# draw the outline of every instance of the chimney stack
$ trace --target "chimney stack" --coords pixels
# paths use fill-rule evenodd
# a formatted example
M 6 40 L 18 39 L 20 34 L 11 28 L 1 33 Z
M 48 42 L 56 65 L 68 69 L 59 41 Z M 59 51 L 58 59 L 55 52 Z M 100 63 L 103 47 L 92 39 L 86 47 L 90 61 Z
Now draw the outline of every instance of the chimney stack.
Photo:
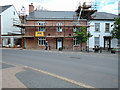
M 34 11 L 34 7 L 32 2 L 30 6 L 29 4 L 29 14 Z

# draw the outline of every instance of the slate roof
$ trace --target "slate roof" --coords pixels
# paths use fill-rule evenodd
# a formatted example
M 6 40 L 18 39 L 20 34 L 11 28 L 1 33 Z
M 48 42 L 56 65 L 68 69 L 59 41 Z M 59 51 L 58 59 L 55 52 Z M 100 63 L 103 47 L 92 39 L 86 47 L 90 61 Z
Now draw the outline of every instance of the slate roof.
M 29 16 L 28 14 L 28 17 L 25 19 L 30 20 L 73 20 L 73 19 L 74 14 L 76 16 L 77 15 L 76 12 L 72 11 L 33 11 L 35 12 L 31 12 Z
M 29 20 L 73 20 L 73 16 L 77 16 L 76 12 L 72 11 L 33 11 L 35 12 L 31 12 L 30 15 L 28 15 L 26 19 Z M 96 12 L 91 16 L 96 16 L 91 20 L 114 20 L 114 17 L 117 17 L 117 15 L 109 13 L 103 12 Z
M 1 13 L 13 5 L 6 5 L 4 6 L 0 6 L 0 13 Z
M 95 17 L 91 20 L 114 20 L 114 17 L 118 17 L 119 16 L 114 14 L 103 12 L 96 12 L 91 16 L 93 16 Z

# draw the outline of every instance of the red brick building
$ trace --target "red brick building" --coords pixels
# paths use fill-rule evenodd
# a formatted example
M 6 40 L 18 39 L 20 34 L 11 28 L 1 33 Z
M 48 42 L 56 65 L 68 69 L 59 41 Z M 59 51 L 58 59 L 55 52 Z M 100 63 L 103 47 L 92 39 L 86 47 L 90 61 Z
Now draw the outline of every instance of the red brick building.
M 48 46 L 50 46 L 50 49 L 56 49 L 63 48 L 65 50 L 80 50 L 80 44 L 75 41 L 77 40 L 73 38 L 73 36 L 75 32 L 77 27 L 86 26 L 87 28 L 87 20 L 85 19 L 81 19 L 79 25 L 76 25 L 77 20 L 77 16 L 76 12 L 70 11 L 34 11 L 34 7 L 32 3 L 31 5 L 29 5 L 29 14 L 26 19 L 25 29 L 24 44 L 26 49 L 45 49 L 45 42 L 48 41 Z M 37 31 L 39 31 L 43 32 L 41 36 L 36 36 L 36 32 L 38 34 L 39 32 Z M 87 49 L 86 48 L 86 44 L 83 44 L 83 50 Z

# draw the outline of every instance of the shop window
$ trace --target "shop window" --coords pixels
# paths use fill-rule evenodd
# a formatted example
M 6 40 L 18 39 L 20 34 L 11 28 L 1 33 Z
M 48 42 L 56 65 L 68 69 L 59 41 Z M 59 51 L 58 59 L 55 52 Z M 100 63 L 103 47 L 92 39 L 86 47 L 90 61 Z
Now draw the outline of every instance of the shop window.
M 74 42 L 74 46 L 79 46 L 80 44 L 78 40 L 76 39 L 78 38 L 74 38 L 73 40 Z
M 95 23 L 95 31 L 98 32 L 100 31 L 100 23 Z
M 109 32 L 109 25 L 111 24 L 107 23 L 105 25 L 105 32 Z
M 99 37 L 95 37 L 95 45 L 99 45 Z
M 38 39 L 38 45 L 40 46 L 44 46 L 46 42 L 46 39 L 43 37 L 39 38 Z

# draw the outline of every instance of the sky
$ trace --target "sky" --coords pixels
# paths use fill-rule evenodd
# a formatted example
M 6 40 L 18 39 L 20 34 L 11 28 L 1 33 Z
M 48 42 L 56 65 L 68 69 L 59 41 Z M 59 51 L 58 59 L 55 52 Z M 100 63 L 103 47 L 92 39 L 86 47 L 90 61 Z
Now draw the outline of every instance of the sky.
M 100 12 L 106 12 L 114 14 L 116 14 L 117 16 L 118 12 L 118 1 L 120 1 L 120 0 L 0 0 L 0 6 L 9 5 L 14 5 L 14 6 L 18 12 L 19 11 L 20 11 L 22 7 L 23 6 L 24 6 L 26 10 L 26 14 L 28 14 L 29 10 L 29 4 L 33 3 L 34 7 L 37 8 L 42 8 L 46 10 L 57 11 L 75 11 L 79 5 L 83 3 L 83 2 L 87 2 L 87 4 L 92 4 L 94 9 L 96 6 L 96 9 Z

